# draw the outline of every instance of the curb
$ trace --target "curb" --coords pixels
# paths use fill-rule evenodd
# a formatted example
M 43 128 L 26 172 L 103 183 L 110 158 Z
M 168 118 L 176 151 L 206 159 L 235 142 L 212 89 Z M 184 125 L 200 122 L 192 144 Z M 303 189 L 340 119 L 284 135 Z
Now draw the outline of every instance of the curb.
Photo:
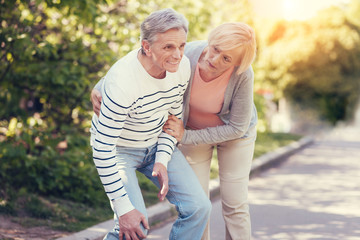
M 288 157 L 296 152 L 313 143 L 314 139 L 308 136 L 302 138 L 298 141 L 283 147 L 281 147 L 272 152 L 267 153 L 253 160 L 250 174 L 250 178 L 257 176 L 263 171 L 276 166 L 283 162 Z M 56 240 L 95 240 L 104 236 L 109 230 L 113 228 L 114 224 L 113 219 L 111 219 L 78 232 L 71 235 L 59 238 Z M 154 205 L 147 208 L 149 225 L 151 225 L 165 220 L 176 214 L 175 207 L 167 201 L 164 201 Z M 210 199 L 212 199 L 220 193 L 219 182 L 219 178 L 210 180 Z
M 250 174 L 250 178 L 258 175 L 263 171 L 276 166 L 280 164 L 284 161 L 286 160 L 286 158 L 292 155 L 296 152 L 313 143 L 314 141 L 313 137 L 307 136 L 302 138 L 298 141 L 285 146 L 279 148 L 273 151 L 260 156 L 253 161 Z

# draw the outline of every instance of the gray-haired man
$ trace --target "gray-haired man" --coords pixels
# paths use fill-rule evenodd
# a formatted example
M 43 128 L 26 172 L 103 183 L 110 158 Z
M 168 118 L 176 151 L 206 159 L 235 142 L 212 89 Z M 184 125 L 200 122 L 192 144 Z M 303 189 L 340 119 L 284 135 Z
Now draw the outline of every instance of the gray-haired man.
M 200 239 L 206 225 L 211 208 L 211 204 L 201 187 L 195 175 L 180 151 L 176 147 L 176 139 L 162 131 L 162 127 L 171 113 L 181 119 L 183 94 L 186 90 L 190 75 L 190 69 L 189 60 L 183 55 L 188 29 L 188 23 L 182 15 L 171 9 L 164 9 L 153 13 L 147 17 L 141 25 L 141 48 L 131 52 L 116 62 L 105 76 L 102 86 L 102 102 L 99 117 L 95 113 L 92 120 L 91 137 L 94 162 L 115 214 L 115 228 L 106 235 L 105 239 L 141 239 L 146 237 L 148 227 L 146 209 L 136 177 L 135 170 L 142 173 L 157 185 L 160 189 L 158 196 L 162 201 L 165 197 L 175 205 L 179 215 L 172 228 L 169 239 Z

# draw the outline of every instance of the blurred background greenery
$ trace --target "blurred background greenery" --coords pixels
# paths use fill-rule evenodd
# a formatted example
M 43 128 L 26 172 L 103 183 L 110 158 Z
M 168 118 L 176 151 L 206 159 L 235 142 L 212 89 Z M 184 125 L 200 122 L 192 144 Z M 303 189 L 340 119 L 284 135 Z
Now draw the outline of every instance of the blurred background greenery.
M 185 15 L 190 22 L 188 41 L 206 39 L 209 30 L 224 22 L 243 21 L 254 27 L 257 34 L 258 49 L 256 61 L 253 65 L 255 72 L 255 100 L 259 115 L 259 141 L 256 146 L 262 152 L 266 143 L 281 142 L 285 137 L 271 132 L 284 132 L 294 140 L 299 137 L 288 133 L 305 134 L 322 124 L 335 125 L 339 122 L 352 120 L 359 101 L 360 85 L 360 0 L 335 1 L 336 5 L 322 7 L 319 11 L 311 10 L 311 2 L 303 11 L 312 15 L 303 16 L 298 0 L 277 0 L 271 5 L 264 0 L 184 0 L 180 1 L 148 0 L 86 0 L 81 1 L 63 0 L 0 0 L 0 213 L 19 216 L 19 209 L 25 209 L 29 216 L 46 219 L 57 216 L 59 220 L 54 226 L 72 231 L 77 229 L 63 227 L 69 222 L 74 223 L 74 209 L 88 208 L 78 219 L 90 219 L 90 224 L 108 218 L 111 214 L 103 189 L 92 161 L 92 155 L 89 143 L 89 130 L 92 111 L 89 99 L 90 90 L 115 61 L 139 45 L 139 25 L 150 12 L 169 6 Z M 151 194 L 155 191 L 145 180 L 140 183 Z M 108 210 L 103 214 L 93 213 L 104 208 Z M 280 5 L 281 11 L 276 12 L 275 6 Z M 100 217 L 91 219 L 90 214 Z M 72 204 L 72 208 L 64 207 Z

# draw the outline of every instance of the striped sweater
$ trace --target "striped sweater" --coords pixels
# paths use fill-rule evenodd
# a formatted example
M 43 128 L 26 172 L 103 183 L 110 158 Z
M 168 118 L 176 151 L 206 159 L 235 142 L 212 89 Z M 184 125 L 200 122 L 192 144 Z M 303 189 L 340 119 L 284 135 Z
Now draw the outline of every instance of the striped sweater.
M 127 55 L 116 62 L 106 74 L 102 88 L 102 102 L 99 118 L 94 114 L 92 121 L 91 132 L 91 142 L 93 149 L 93 159 L 106 193 L 114 206 L 115 213 L 120 216 L 134 209 L 128 197 L 116 167 L 115 155 L 117 146 L 140 148 L 149 147 L 157 142 L 157 149 L 155 161 L 167 165 L 176 144 L 176 139 L 162 131 L 162 128 L 167 119 L 169 114 L 182 118 L 183 95 L 187 87 L 190 75 L 190 66 L 189 61 L 185 56 L 181 61 L 178 71 L 174 73 L 167 72 L 165 79 L 155 79 L 148 74 L 139 61 L 137 57 L 138 50 L 134 50 Z

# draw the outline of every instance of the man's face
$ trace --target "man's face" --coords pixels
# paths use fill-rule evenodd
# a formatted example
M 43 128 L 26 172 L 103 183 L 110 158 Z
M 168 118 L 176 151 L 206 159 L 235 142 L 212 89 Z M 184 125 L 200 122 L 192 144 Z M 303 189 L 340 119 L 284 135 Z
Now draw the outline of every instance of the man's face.
M 184 52 L 184 49 L 186 42 L 187 35 L 183 28 L 179 29 L 171 29 L 163 33 L 156 34 L 156 39 L 153 43 L 148 45 L 147 48 L 148 51 L 146 51 L 147 56 L 151 57 L 152 65 L 151 72 L 150 74 L 154 76 L 163 74 L 166 71 L 171 72 L 175 72 L 177 71 Z

